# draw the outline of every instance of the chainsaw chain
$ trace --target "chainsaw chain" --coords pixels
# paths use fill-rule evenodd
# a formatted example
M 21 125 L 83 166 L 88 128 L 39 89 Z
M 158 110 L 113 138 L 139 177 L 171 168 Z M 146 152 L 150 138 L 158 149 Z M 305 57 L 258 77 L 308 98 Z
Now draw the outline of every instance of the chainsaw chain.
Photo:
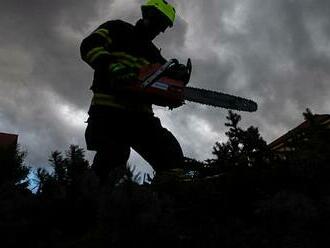
M 257 105 L 254 101 L 240 97 L 220 92 L 215 92 L 210 90 L 197 88 L 193 87 L 186 87 L 193 89 L 195 93 L 199 95 L 195 95 L 198 99 L 200 104 L 201 103 L 207 105 L 214 106 L 218 106 L 220 101 L 221 103 L 221 107 L 228 109 L 234 109 L 240 111 L 256 111 L 257 109 Z

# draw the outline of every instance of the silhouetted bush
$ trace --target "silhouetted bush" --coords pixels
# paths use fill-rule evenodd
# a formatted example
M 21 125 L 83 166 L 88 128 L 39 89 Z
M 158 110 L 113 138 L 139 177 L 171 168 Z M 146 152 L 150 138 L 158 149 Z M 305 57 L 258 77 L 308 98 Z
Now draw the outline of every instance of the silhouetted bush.
M 131 172 L 125 168 L 127 176 L 119 180 L 112 180 L 117 183 L 101 186 L 85 158 L 83 149 L 73 145 L 64 153 L 58 151 L 52 152 L 49 161 L 54 171 L 50 173 L 42 169 L 38 169 L 39 188 L 36 194 L 22 190 L 21 183 L 26 177 L 28 169 L 23 167 L 24 153 L 12 151 L 6 159 L 0 156 L 1 168 L 9 173 L 1 173 L 1 183 L 8 182 L 6 190 L 0 191 L 0 228 L 5 238 L 2 243 L 6 247 L 26 246 L 31 247 L 127 247 L 132 245 L 147 247 L 265 247 L 325 247 L 329 244 L 330 206 L 329 129 L 324 128 L 309 110 L 304 115 L 311 125 L 304 132 L 293 136 L 288 145 L 290 149 L 284 154 L 271 151 L 256 127 L 243 128 L 239 127 L 240 116 L 229 111 L 226 126 L 230 129 L 226 133 L 229 141 L 216 143 L 213 149 L 214 157 L 203 162 L 186 158 L 184 170 L 175 170 L 165 173 L 150 185 L 139 185 L 129 179 L 134 178 Z M 118 171 L 111 175 L 123 175 L 123 171 Z
M 0 167 L 1 171 L 0 176 L 0 185 L 9 184 L 7 185 L 17 186 L 19 185 L 27 188 L 28 184 L 24 180 L 26 179 L 30 171 L 29 167 L 24 164 L 24 159 L 26 156 L 26 152 L 21 151 L 18 145 L 9 145 L 11 146 L 0 147 Z

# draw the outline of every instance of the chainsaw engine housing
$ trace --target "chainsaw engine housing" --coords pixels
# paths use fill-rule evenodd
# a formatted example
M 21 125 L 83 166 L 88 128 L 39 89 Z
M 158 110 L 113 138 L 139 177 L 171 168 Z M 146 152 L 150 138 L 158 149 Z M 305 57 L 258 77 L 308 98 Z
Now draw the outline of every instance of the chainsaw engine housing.
M 162 73 L 154 80 L 147 85 L 143 85 L 147 78 L 151 76 L 156 72 L 161 69 L 162 65 L 160 64 L 150 64 L 140 70 L 137 82 L 133 82 L 128 85 L 126 89 L 132 97 L 136 97 L 142 101 L 160 106 L 172 108 L 178 107 L 184 104 L 184 88 L 186 84 L 185 80 L 175 79 L 167 75 L 166 70 Z

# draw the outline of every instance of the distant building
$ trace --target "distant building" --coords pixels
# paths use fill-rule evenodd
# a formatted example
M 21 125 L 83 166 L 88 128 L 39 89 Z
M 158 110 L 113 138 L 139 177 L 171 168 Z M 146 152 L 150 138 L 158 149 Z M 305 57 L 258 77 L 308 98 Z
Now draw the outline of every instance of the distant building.
M 17 145 L 18 141 L 18 135 L 14 134 L 2 133 L 0 133 L 0 147 L 4 147 L 12 145 Z
M 305 129 L 311 126 L 309 122 L 305 120 L 305 121 L 282 136 L 278 138 L 272 142 L 268 145 L 271 149 L 272 150 L 276 152 L 285 152 L 290 151 L 288 144 L 291 140 L 292 142 L 292 137 L 295 135 L 299 135 L 299 134 L 303 135 Z M 323 126 L 329 129 L 330 129 L 330 116 L 329 114 L 317 115 L 318 114 L 314 115 L 314 116 L 319 123 Z

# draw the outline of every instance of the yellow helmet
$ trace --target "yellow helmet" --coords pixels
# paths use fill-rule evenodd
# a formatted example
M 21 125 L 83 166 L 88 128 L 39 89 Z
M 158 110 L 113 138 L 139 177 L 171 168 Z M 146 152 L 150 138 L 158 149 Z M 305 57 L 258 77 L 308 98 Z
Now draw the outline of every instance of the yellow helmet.
M 170 4 L 164 0 L 147 0 L 145 4 L 141 6 L 142 12 L 146 11 L 148 9 L 155 9 L 162 14 L 166 16 L 169 22 L 169 26 L 171 26 L 172 28 L 175 18 L 175 8 Z

